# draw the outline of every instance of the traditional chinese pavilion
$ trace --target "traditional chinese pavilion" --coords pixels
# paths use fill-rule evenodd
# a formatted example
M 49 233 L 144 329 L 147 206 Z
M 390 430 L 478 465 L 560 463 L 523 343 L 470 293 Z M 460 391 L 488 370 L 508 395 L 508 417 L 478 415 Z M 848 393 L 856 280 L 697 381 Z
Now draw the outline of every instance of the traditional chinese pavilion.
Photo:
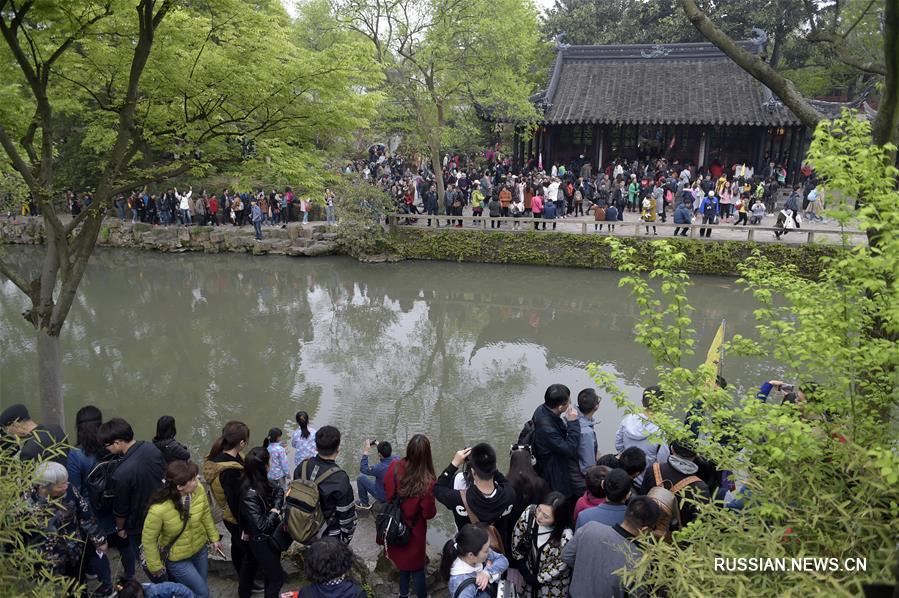
M 647 160 L 662 157 L 703 167 L 717 161 L 724 165 L 744 162 L 759 171 L 771 160 L 786 165 L 789 174 L 797 173 L 808 146 L 809 133 L 797 117 L 770 90 L 738 66 L 710 42 L 689 44 L 580 46 L 557 45 L 557 53 L 546 90 L 532 98 L 544 114 L 535 135 L 529 140 L 516 139 L 514 158 L 518 164 L 541 159 L 544 165 L 571 163 L 581 155 L 597 169 L 619 158 Z M 841 104 L 815 101 L 821 112 L 835 113 Z M 762 47 L 754 42 L 740 42 L 744 48 L 757 54 Z

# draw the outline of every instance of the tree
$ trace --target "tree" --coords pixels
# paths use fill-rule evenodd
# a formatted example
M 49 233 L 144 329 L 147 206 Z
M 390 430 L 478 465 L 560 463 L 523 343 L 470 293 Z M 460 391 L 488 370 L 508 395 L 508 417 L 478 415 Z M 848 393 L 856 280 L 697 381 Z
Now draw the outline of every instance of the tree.
M 632 253 L 615 240 L 609 240 L 628 275 L 623 279 L 642 310 L 637 339 L 652 353 L 665 396 L 651 415 L 667 441 L 680 440 L 692 444 L 698 454 L 731 472 L 741 506 L 726 508 L 719 502 L 698 505 L 699 518 L 674 535 L 674 542 L 648 544 L 635 568 L 625 576 L 628 583 L 654 593 L 688 595 L 700 588 L 714 588 L 719 595 L 861 595 L 863 583 L 889 581 L 897 556 L 895 538 L 899 530 L 899 464 L 892 421 L 899 403 L 898 354 L 888 335 L 899 331 L 899 289 L 888 273 L 895 272 L 899 250 L 899 216 L 894 208 L 899 196 L 892 182 L 897 175 L 889 149 L 870 144 L 871 126 L 846 114 L 839 121 L 819 125 L 810 152 L 810 161 L 823 178 L 835 218 L 843 224 L 856 215 L 852 205 L 841 206 L 838 198 L 864 194 L 870 201 L 858 213 L 860 227 L 876 229 L 882 238 L 879 248 L 845 245 L 838 257 L 823 259 L 817 280 L 801 279 L 792 268 L 755 256 L 741 267 L 742 282 L 757 301 L 758 339 L 734 337 L 725 342 L 724 376 L 728 359 L 774 358 L 778 366 L 766 376 L 794 382 L 806 393 L 806 401 L 788 402 L 774 390 L 766 403 L 756 399 L 754 389 L 742 392 L 714 386 L 714 367 L 689 368 L 694 349 L 689 311 L 680 309 L 690 280 L 681 272 L 685 257 L 666 242 L 653 243 L 653 267 L 647 272 L 635 264 Z M 715 559 L 754 556 L 789 559 L 809 555 L 836 559 L 842 568 L 847 558 L 867 557 L 867 570 L 767 575 L 715 569 Z M 609 387 L 609 378 L 593 367 L 594 376 L 603 387 Z M 647 285 L 643 274 L 661 282 L 654 287 Z
M 412 123 L 416 138 L 427 150 L 435 176 L 440 202 L 445 193 L 442 166 L 442 150 L 448 122 L 465 115 L 465 109 L 479 105 L 490 110 L 495 117 L 525 122 L 537 120 L 537 113 L 528 99 L 532 89 L 527 74 L 538 49 L 537 16 L 533 4 L 517 0 L 334 0 L 334 11 L 345 26 L 368 40 L 373 54 L 385 74 L 385 85 L 391 96 L 402 99 L 401 108 Z
M 840 63 L 864 74 L 883 78 L 879 107 L 872 131 L 872 139 L 877 145 L 899 141 L 899 29 L 899 7 L 896 0 L 884 0 L 882 5 L 874 0 L 836 0 L 823 6 L 810 0 L 804 0 L 801 6 L 804 40 L 809 43 L 826 45 Z M 734 62 L 768 87 L 809 127 L 815 127 L 823 116 L 797 89 L 792 80 L 776 70 L 777 65 L 766 62 L 738 46 L 727 32 L 715 24 L 710 16 L 693 0 L 678 0 L 687 18 L 702 35 L 729 56 Z M 800 7 L 792 6 L 794 11 L 799 12 Z
M 197 174 L 240 164 L 270 163 L 272 156 L 289 166 L 318 151 L 314 141 L 323 134 L 336 135 L 365 120 L 375 99 L 354 97 L 353 88 L 370 83 L 371 70 L 359 43 L 313 51 L 292 41 L 291 21 L 277 0 L 249 3 L 233 0 L 201 3 L 161 0 L 78 0 L 47 2 L 0 0 L 0 73 L 4 74 L 0 94 L 0 144 L 41 210 L 47 241 L 40 276 L 32 280 L 0 256 L 0 271 L 31 299 L 31 307 L 24 315 L 36 328 L 41 402 L 45 420 L 63 423 L 59 336 L 93 250 L 107 209 L 118 194 L 185 173 Z M 72 181 L 66 175 L 75 172 L 94 198 L 77 218 L 65 219 L 56 195 Z

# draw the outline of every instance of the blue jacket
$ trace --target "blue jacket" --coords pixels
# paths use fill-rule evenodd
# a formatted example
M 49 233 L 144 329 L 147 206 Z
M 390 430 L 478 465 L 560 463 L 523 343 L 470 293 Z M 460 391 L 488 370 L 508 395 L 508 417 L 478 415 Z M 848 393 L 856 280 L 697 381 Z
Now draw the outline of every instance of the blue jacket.
M 579 513 L 576 523 L 576 529 L 580 529 L 589 522 L 594 521 L 611 527 L 622 522 L 624 518 L 627 508 L 627 504 L 613 504 L 605 502 L 597 506 L 585 509 Z
M 613 205 L 611 205 L 605 209 L 606 221 L 618 221 L 618 209 Z
M 97 463 L 97 457 L 85 454 L 81 448 L 78 447 L 69 451 L 66 463 L 70 485 L 83 497 L 90 507 L 102 532 L 107 535 L 115 532 L 115 521 L 113 515 L 109 512 L 97 512 L 92 505 L 87 491 L 86 482 L 88 475 Z
M 556 212 L 557 212 L 555 204 L 551 201 L 545 201 L 543 208 L 543 219 L 556 219 Z
M 717 198 L 710 198 L 706 196 L 700 205 L 700 212 L 703 216 L 717 214 L 718 210 L 718 202 Z
M 491 562 L 491 566 L 485 568 L 484 571 L 489 574 L 492 582 L 494 578 L 498 580 L 501 575 L 508 569 L 509 565 L 508 559 L 504 556 L 489 549 L 487 560 Z M 462 582 L 469 578 L 475 577 L 478 572 L 471 572 L 471 573 L 451 575 L 448 584 L 448 589 L 450 596 L 455 596 L 456 590 Z M 469 585 L 460 593 L 459 598 L 489 598 L 490 594 L 486 591 L 479 591 L 476 585 Z
M 385 492 L 384 481 L 385 476 L 390 465 L 395 461 L 399 460 L 399 457 L 395 455 L 382 460 L 372 467 L 369 467 L 368 455 L 362 455 L 360 463 L 360 474 L 373 476 L 379 489 Z
M 678 205 L 674 213 L 674 223 L 679 224 L 690 224 L 692 215 L 689 207 L 682 203 L 683 204 Z
M 563 420 L 544 404 L 537 408 L 534 414 L 535 431 L 533 440 L 535 456 L 537 460 L 537 471 L 547 483 L 551 490 L 561 492 L 566 498 L 572 494 L 569 473 L 569 465 L 572 461 L 577 463 L 581 431 L 580 422 L 576 419 L 572 421 Z
M 263 216 L 260 208 L 258 204 L 254 204 L 252 208 L 252 220 L 254 223 L 263 221 Z
M 194 598 L 195 594 L 188 588 L 182 584 L 171 582 L 164 582 L 156 584 L 143 584 L 144 596 L 147 598 Z

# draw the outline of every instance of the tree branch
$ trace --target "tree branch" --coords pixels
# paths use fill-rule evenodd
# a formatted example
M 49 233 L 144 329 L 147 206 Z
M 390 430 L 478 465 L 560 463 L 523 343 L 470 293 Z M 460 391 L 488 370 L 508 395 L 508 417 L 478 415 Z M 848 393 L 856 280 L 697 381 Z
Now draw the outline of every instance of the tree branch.
M 833 32 L 818 29 L 809 33 L 807 40 L 812 43 L 827 43 L 832 47 L 840 61 L 849 66 L 865 72 L 884 76 L 886 73 L 886 66 L 882 63 L 874 61 L 863 61 L 852 55 L 851 51 L 846 45 L 844 36 Z
M 30 295 L 30 287 L 29 283 L 22 274 L 18 271 L 10 264 L 5 261 L 1 255 L 0 258 L 0 273 L 7 277 L 14 285 L 27 295 Z
M 749 74 L 772 90 L 780 99 L 807 127 L 814 128 L 823 117 L 798 91 L 793 83 L 761 60 L 738 45 L 714 24 L 697 5 L 695 0 L 678 0 L 687 17 L 698 31 Z

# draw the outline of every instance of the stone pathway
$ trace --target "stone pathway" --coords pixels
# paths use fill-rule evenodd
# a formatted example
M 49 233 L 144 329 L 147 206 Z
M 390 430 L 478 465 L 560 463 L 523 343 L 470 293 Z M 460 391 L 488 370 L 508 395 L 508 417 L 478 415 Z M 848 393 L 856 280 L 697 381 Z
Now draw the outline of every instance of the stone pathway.
M 839 243 L 841 234 L 837 223 L 803 222 L 801 229 L 785 234 L 779 241 L 772 230 L 765 230 L 774 226 L 777 218 L 773 215 L 765 217 L 761 225 L 753 227 L 728 223 L 712 226 L 711 241 L 746 241 L 748 237 L 748 230 L 752 229 L 752 240 L 758 242 L 777 242 L 795 244 L 808 242 L 808 231 L 814 231 L 813 242 Z M 644 224 L 637 213 L 625 212 L 624 222 L 617 222 L 614 232 L 610 233 L 605 222 L 602 231 L 594 231 L 594 216 L 568 217 L 551 221 L 540 221 L 540 232 L 543 232 L 543 223 L 546 222 L 548 232 L 552 230 L 553 223 L 556 223 L 556 232 L 583 233 L 586 224 L 586 234 L 597 235 L 612 235 L 622 237 L 653 237 L 651 222 L 648 236 Z M 459 229 L 454 227 L 446 229 L 447 216 L 439 216 L 440 228 L 436 229 L 433 221 L 431 229 L 439 230 L 475 230 L 513 232 L 514 219 L 506 220 L 499 229 L 490 229 L 490 219 L 472 218 L 470 209 L 466 208 L 463 213 L 463 228 Z M 658 238 L 671 237 L 676 226 L 670 213 L 667 223 L 655 222 Z M 405 223 L 406 215 L 397 215 L 400 228 L 411 226 L 419 228 L 427 228 L 428 217 L 424 215 L 416 216 L 417 222 L 410 225 Z M 867 242 L 864 233 L 847 229 L 849 242 L 855 244 Z M 521 221 L 521 231 L 533 231 L 533 223 Z M 702 239 L 699 235 L 700 225 L 692 225 L 696 229 L 693 238 Z

